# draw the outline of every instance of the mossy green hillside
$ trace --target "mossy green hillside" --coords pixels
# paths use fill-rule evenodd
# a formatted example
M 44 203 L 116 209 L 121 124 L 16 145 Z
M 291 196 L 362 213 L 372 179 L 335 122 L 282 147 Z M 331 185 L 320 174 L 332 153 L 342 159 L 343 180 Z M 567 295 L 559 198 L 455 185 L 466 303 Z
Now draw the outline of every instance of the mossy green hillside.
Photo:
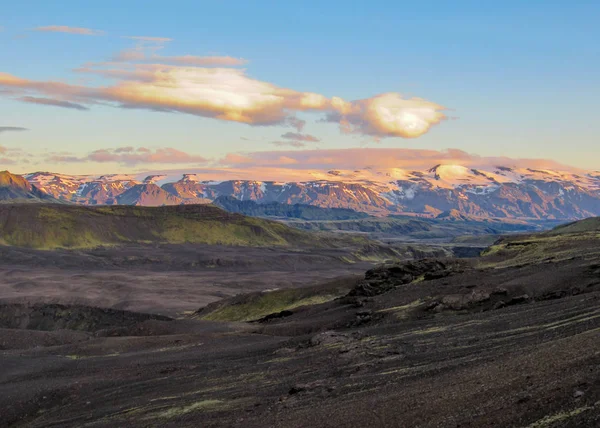
M 0 206 L 0 243 L 6 245 L 43 249 L 72 248 L 84 248 L 131 243 L 194 243 L 251 246 L 282 246 L 309 245 L 318 247 L 329 245 L 328 238 L 298 230 L 277 222 L 228 213 L 216 207 L 203 205 L 160 207 L 156 208 L 127 206 L 89 207 L 63 205 L 20 204 Z
M 348 278 L 333 281 L 327 284 L 317 286 L 291 289 L 283 289 L 257 293 L 253 293 L 237 296 L 214 303 L 202 309 L 193 316 L 196 318 L 214 321 L 235 321 L 244 322 L 256 320 L 268 315 L 304 306 L 322 304 L 346 295 L 355 284 L 357 280 Z
M 599 219 L 595 218 L 582 221 L 541 234 L 507 237 L 500 240 L 483 252 L 480 261 L 480 267 L 489 267 L 504 268 L 544 262 L 554 263 L 576 258 L 591 259 L 600 256 L 600 248 L 597 244 L 600 239 L 600 230 L 596 225 L 600 225 Z

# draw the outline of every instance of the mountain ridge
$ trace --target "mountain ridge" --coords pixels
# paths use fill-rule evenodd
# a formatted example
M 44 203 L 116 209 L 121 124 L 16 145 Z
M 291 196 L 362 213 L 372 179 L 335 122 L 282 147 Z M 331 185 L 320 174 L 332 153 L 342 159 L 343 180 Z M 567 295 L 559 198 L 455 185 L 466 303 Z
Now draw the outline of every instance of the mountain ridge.
M 298 204 L 312 205 L 323 208 L 343 208 L 374 215 L 407 214 L 433 218 L 449 212 L 469 217 L 496 218 L 560 219 L 571 220 L 600 215 L 600 175 L 594 172 L 581 173 L 544 169 L 497 166 L 475 167 L 451 164 L 440 164 L 423 171 L 412 171 L 400 169 L 343 171 L 334 170 L 313 174 L 314 180 L 288 182 L 244 180 L 208 181 L 198 174 L 186 173 L 177 178 L 172 175 L 119 175 L 95 177 L 45 173 L 28 174 L 26 178 L 34 185 L 55 198 L 85 205 L 107 205 L 124 203 L 133 205 L 207 203 L 223 196 L 231 196 L 242 201 L 251 200 L 261 204 L 275 202 L 291 205 Z M 141 191 L 137 197 L 125 197 L 121 195 L 138 185 L 155 185 L 171 196 L 165 195 L 155 188 L 153 196 Z

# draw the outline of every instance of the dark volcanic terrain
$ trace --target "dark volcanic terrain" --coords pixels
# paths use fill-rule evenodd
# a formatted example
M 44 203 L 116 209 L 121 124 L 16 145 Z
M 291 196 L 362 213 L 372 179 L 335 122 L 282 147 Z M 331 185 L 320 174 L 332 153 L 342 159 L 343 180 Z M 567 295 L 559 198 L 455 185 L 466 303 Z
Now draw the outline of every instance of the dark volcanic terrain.
M 188 300 L 193 293 L 176 290 L 181 278 L 147 265 L 129 277 L 131 291 L 153 281 L 156 290 L 164 287 L 164 310 L 146 309 L 147 314 L 69 304 L 6 301 L 0 308 L 0 418 L 7 427 L 112 427 L 116 426 L 291 427 L 593 427 L 600 426 L 600 228 L 594 219 L 539 234 L 514 236 L 499 240 L 477 259 L 427 259 L 390 263 L 369 269 L 366 274 L 352 275 L 324 259 L 323 267 L 332 277 L 318 279 L 319 263 L 300 258 L 294 270 L 281 264 L 281 254 L 268 258 L 267 251 L 257 254 L 256 278 L 268 266 L 293 282 L 297 271 L 313 271 L 312 285 L 232 296 L 181 316 L 177 299 Z M 43 252 L 11 249 L 22 254 L 21 267 L 7 273 L 11 253 L 4 248 L 5 278 L 23 273 L 28 263 L 40 263 L 44 278 L 52 271 L 57 284 L 70 263 L 105 263 L 103 275 L 122 275 L 124 259 L 105 250 Z M 116 288 L 105 288 L 110 281 L 93 283 L 93 271 L 86 291 L 125 298 Z M 187 271 L 200 280 L 213 267 Z M 157 258 L 179 250 L 157 246 Z M 156 315 L 171 306 L 170 317 Z M 61 263 L 62 269 L 52 268 L 52 262 Z M 73 281 L 66 276 L 64 288 Z

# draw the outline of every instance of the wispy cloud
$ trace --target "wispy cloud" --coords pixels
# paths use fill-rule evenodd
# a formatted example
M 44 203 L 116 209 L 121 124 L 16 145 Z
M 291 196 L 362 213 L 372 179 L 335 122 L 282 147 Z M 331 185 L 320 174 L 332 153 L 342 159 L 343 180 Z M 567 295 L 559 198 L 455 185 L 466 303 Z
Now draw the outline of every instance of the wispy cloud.
M 215 67 L 219 66 L 224 67 L 231 67 L 240 66 L 246 64 L 248 60 L 241 58 L 237 58 L 229 56 L 196 56 L 192 55 L 174 56 L 166 56 L 154 54 L 147 54 L 145 51 L 149 49 L 141 47 L 122 50 L 113 57 L 113 61 L 120 62 L 133 62 L 154 63 L 189 66 Z
M 27 131 L 28 129 L 29 128 L 10 126 L 0 126 L 0 133 L 9 132 L 18 132 Z
M 0 146 L 0 155 L 3 155 L 0 159 L 0 164 L 11 165 L 15 165 L 19 163 L 28 163 L 28 160 L 22 158 L 29 155 L 22 150 L 18 148 L 11 148 L 3 146 Z M 0 133 L 2 128 L 8 128 L 6 127 L 0 127 Z M 25 128 L 18 128 L 21 130 L 25 130 Z M 18 156 L 22 159 L 17 160 Z
M 53 163 L 81 163 L 85 162 L 108 163 L 117 163 L 130 166 L 141 164 L 203 164 L 207 162 L 207 159 L 201 156 L 191 154 L 172 148 L 161 148 L 153 150 L 143 147 L 136 148 L 127 146 L 113 149 L 101 149 L 93 151 L 88 156 L 79 157 L 67 154 L 51 154 L 46 160 Z
M 103 31 L 80 27 L 74 27 L 53 25 L 51 26 L 47 26 L 39 27 L 35 28 L 35 31 L 44 32 L 54 32 L 72 34 L 90 36 L 94 36 L 103 35 L 104 33 Z
M 440 151 L 434 150 L 390 148 L 357 148 L 351 149 L 307 150 L 280 150 L 244 153 L 230 153 L 218 160 L 198 168 L 159 170 L 144 170 L 144 175 L 155 174 L 164 174 L 176 180 L 184 173 L 193 173 L 201 180 L 227 180 L 300 181 L 315 180 L 346 181 L 358 179 L 386 183 L 396 178 L 401 179 L 404 175 L 404 171 L 425 171 L 439 164 L 459 164 L 466 167 L 479 168 L 502 166 L 514 168 L 554 169 L 560 171 L 567 171 L 585 174 L 586 172 L 550 160 L 540 159 L 525 159 L 502 157 L 484 157 L 472 154 L 456 149 L 451 149 Z M 333 169 L 336 173 L 330 174 Z
M 294 116 L 289 116 L 286 121 L 286 125 L 288 125 L 294 128 L 299 132 L 302 132 L 306 124 L 306 121 L 298 118 Z
M 173 38 L 161 37 L 139 36 L 124 36 L 124 38 L 140 41 L 145 42 L 150 42 L 165 43 L 173 41 Z
M 222 66 L 226 67 L 239 66 L 248 63 L 248 60 L 242 58 L 238 58 L 227 56 L 203 56 L 185 55 L 183 56 L 159 56 L 149 58 L 153 61 L 155 60 L 172 64 L 198 66 Z
M 49 98 L 43 98 L 37 97 L 26 96 L 18 98 L 19 101 L 29 103 L 41 105 L 51 106 L 72 109 L 83 111 L 89 110 L 90 109 L 80 104 L 78 104 L 73 102 L 55 99 Z
M 278 147 L 286 147 L 302 148 L 306 146 L 306 143 L 305 143 L 301 141 L 274 141 L 270 143 Z
M 316 137 L 302 133 L 306 121 L 297 117 L 298 112 L 321 113 L 321 121 L 337 123 L 342 133 L 371 136 L 375 138 L 393 137 L 414 138 L 421 136 L 446 118 L 443 106 L 421 98 L 407 98 L 398 93 L 386 93 L 360 100 L 350 101 L 337 97 L 329 97 L 316 93 L 299 91 L 249 77 L 244 69 L 233 68 L 246 60 L 224 56 L 199 57 L 190 55 L 169 57 L 156 55 L 156 51 L 172 39 L 161 37 L 130 36 L 144 46 L 121 53 L 118 59 L 125 62 L 89 63 L 75 71 L 100 75 L 117 81 L 112 85 L 100 87 L 74 85 L 60 82 L 27 80 L 5 73 L 0 73 L 0 87 L 32 92 L 40 97 L 27 97 L 33 99 L 54 101 L 39 101 L 38 103 L 62 107 L 84 109 L 87 105 L 101 103 L 123 108 L 136 108 L 164 112 L 177 112 L 258 126 L 275 125 L 292 126 L 298 133 L 287 133 L 281 138 L 305 142 L 319 142 Z M 171 64 L 145 63 L 157 60 Z M 154 53 L 148 55 L 147 49 Z
M 296 133 L 292 132 L 288 132 L 282 135 L 281 134 L 281 138 L 299 141 L 310 142 L 319 142 L 322 141 L 318 138 L 312 135 L 308 134 Z
M 61 155 L 55 154 L 57 155 L 51 155 L 46 158 L 46 161 L 53 163 L 73 163 L 84 162 L 85 160 L 76 156 L 66 155 Z
M 360 170 L 424 170 L 429 169 L 439 164 L 457 164 L 468 167 L 502 166 L 547 169 L 568 170 L 572 168 L 551 160 L 541 159 L 519 159 L 504 157 L 484 157 L 468 153 L 459 149 L 435 150 L 395 148 L 354 148 L 350 149 L 339 149 L 287 151 L 283 150 L 230 154 L 220 160 L 219 166 L 224 167 L 265 168 L 281 168 L 280 158 L 284 158 L 294 160 L 286 162 L 287 168 L 309 171 L 327 171 L 331 169 L 338 169 L 351 171 Z

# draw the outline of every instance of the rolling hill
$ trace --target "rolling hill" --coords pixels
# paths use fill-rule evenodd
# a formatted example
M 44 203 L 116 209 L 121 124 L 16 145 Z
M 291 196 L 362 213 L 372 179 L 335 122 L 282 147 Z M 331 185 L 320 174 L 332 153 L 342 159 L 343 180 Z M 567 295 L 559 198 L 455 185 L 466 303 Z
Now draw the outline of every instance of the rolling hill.
M 214 206 L 198 205 L 159 207 L 140 207 L 124 206 L 86 207 L 71 205 L 16 204 L 0 206 L 0 244 L 41 249 L 70 248 L 88 248 L 106 245 L 133 243 L 189 243 L 252 246 L 326 246 L 332 243 L 314 234 L 298 230 L 277 222 L 228 213 Z

